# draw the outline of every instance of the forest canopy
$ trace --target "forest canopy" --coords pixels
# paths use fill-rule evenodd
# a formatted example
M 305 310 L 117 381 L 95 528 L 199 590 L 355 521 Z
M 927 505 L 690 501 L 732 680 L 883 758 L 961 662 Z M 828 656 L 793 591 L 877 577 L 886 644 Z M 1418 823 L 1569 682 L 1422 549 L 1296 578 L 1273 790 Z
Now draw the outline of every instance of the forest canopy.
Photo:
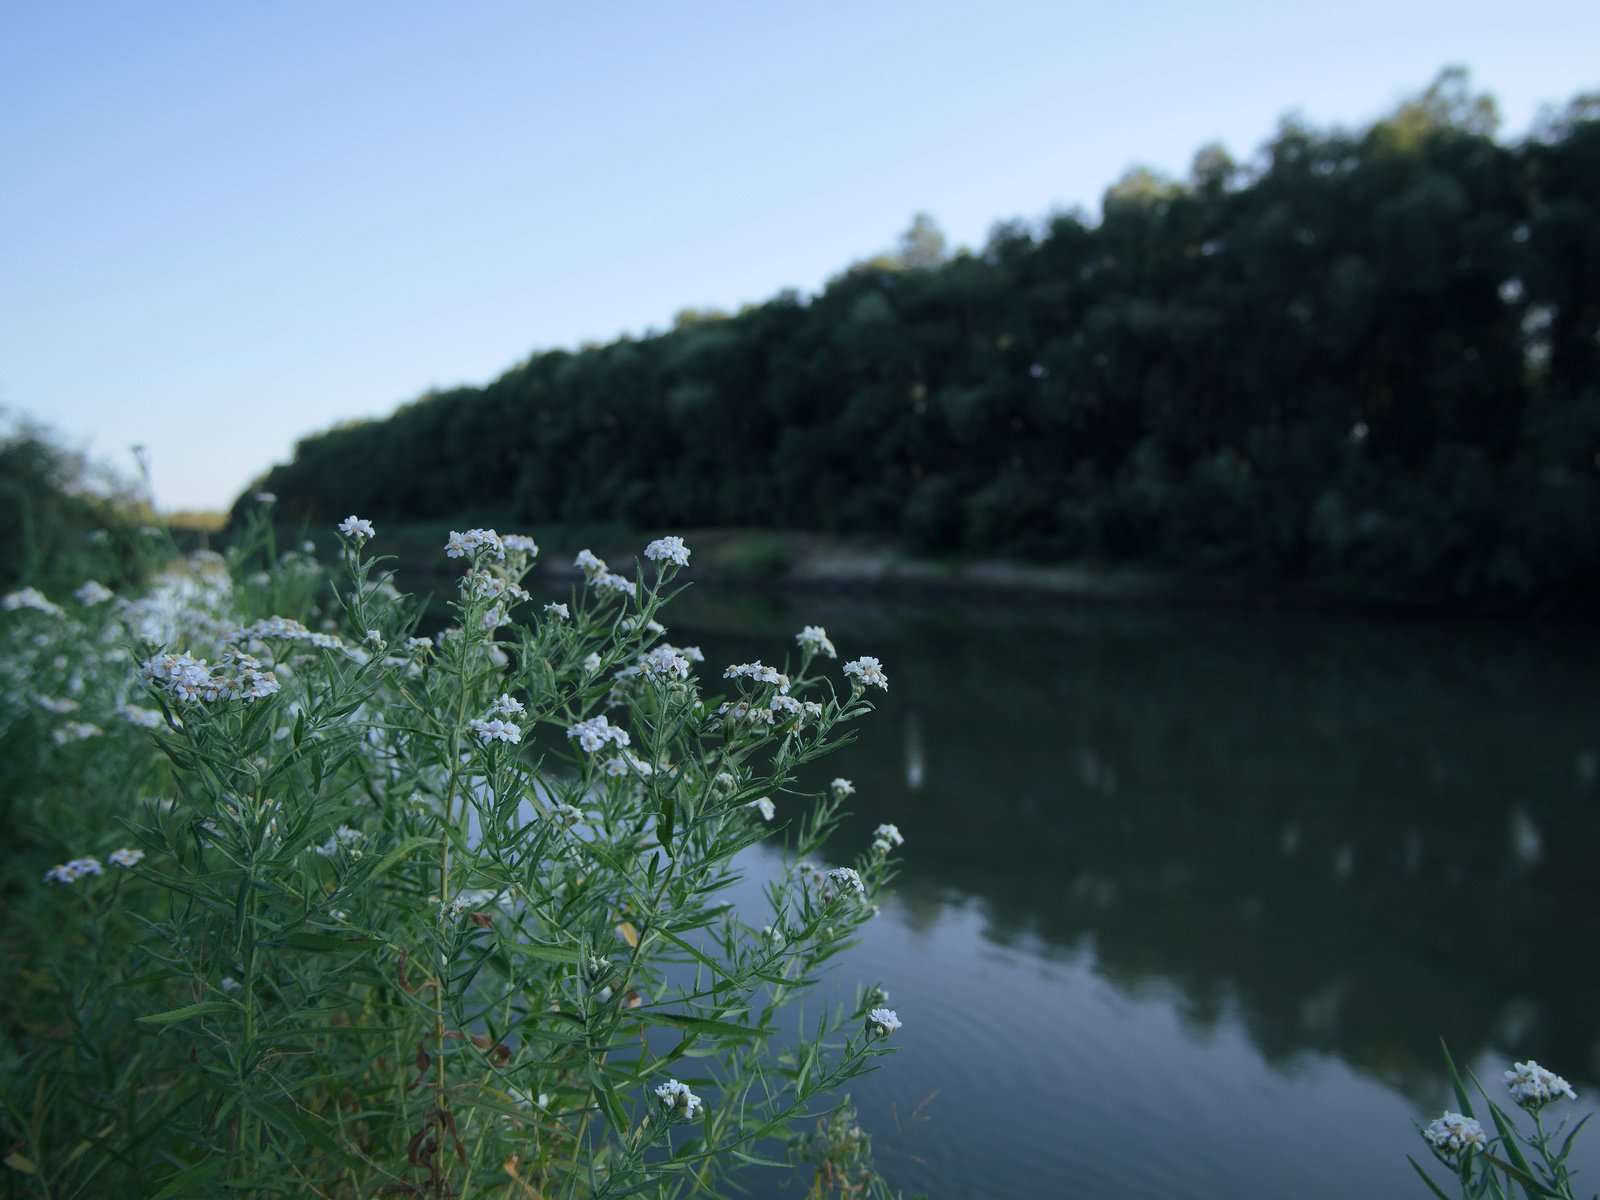
M 324 523 L 353 510 L 380 520 L 434 520 L 481 512 L 522 524 L 611 521 L 642 527 L 740 526 L 890 537 L 917 554 L 1002 555 L 1047 562 L 1140 563 L 1190 574 L 1316 586 L 1383 604 L 1592 612 L 1600 593 L 1600 94 L 1579 97 L 1517 141 L 1498 140 L 1495 105 L 1454 68 L 1388 117 L 1360 130 L 1317 130 L 1290 118 L 1248 164 L 1211 145 L 1197 152 L 1187 180 L 1136 168 L 1106 191 L 1098 220 L 1078 211 L 996 225 L 982 250 L 950 252 L 934 222 L 919 216 L 895 252 L 848 268 L 810 298 L 789 291 L 734 315 L 686 311 L 668 332 L 583 349 L 539 352 L 489 384 L 427 394 L 384 420 L 347 425 L 301 440 L 293 457 L 251 488 L 276 492 L 284 518 Z

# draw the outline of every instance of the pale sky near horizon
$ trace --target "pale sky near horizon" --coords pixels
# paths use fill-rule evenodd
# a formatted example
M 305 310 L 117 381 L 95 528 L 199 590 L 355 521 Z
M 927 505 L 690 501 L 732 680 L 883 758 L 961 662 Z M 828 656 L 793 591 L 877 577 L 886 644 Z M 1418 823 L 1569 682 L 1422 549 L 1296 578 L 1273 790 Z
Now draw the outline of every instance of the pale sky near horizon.
M 1215 140 L 1247 159 L 1291 111 L 1319 126 L 1365 124 L 1424 87 L 1444 65 L 1460 64 L 1501 103 L 1504 136 L 1521 134 L 1541 108 L 1600 86 L 1600 3 L 1361 0 L 1318 8 L 1252 1 L 1140 4 L 869 2 L 834 4 L 295 3 L 17 3 L 0 9 L 0 255 L 0 407 L 53 424 L 70 444 L 122 466 L 132 443 L 147 445 L 162 508 L 222 507 L 304 436 L 348 418 L 380 416 L 431 387 L 486 382 L 533 351 L 668 327 L 681 308 L 736 309 L 790 286 L 811 293 L 850 263 L 891 247 L 918 210 L 933 214 L 954 245 L 980 246 L 994 221 L 1098 204 L 1104 188 L 1137 162 L 1183 176 L 1196 149 Z

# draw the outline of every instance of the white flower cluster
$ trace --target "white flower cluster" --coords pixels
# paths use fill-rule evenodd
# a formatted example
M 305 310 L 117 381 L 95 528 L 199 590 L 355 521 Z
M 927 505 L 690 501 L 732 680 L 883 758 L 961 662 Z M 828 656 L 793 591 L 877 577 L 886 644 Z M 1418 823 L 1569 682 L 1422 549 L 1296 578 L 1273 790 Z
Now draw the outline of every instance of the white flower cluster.
M 778 686 L 780 692 L 787 693 L 790 688 L 790 682 L 787 676 L 773 668 L 766 666 L 759 661 L 730 665 L 724 672 L 723 678 L 727 679 L 750 678 L 758 683 Z
M 502 544 L 507 552 L 526 555 L 530 558 L 537 557 L 539 548 L 535 540 L 529 536 L 517 534 L 507 534 L 502 537 Z
M 857 896 L 864 896 L 864 885 L 859 875 L 854 869 L 846 867 L 839 867 L 828 871 L 826 877 L 829 883 L 838 887 L 840 895 L 852 890 Z
M 165 723 L 162 714 L 157 710 L 131 705 L 125 703 L 118 706 L 117 712 L 124 719 L 136 727 L 153 730 L 161 727 Z
M 822 705 L 812 701 L 800 702 L 787 695 L 777 693 L 764 705 L 742 701 L 721 703 L 715 713 L 711 725 L 713 729 L 721 727 L 727 722 L 742 722 L 759 723 L 771 726 L 795 720 L 819 719 L 822 713 Z
M 358 545 L 375 536 L 375 529 L 371 521 L 356 516 L 352 514 L 338 525 L 339 531 L 355 541 Z
M 566 737 L 577 740 L 582 750 L 588 753 L 593 753 L 602 748 L 609 742 L 620 748 L 628 747 L 631 740 L 627 732 L 619 727 L 612 726 L 606 716 L 602 715 L 572 725 L 566 731 Z
M 770 797 L 763 796 L 749 803 L 747 807 L 756 809 L 760 814 L 763 820 L 768 821 L 773 820 L 776 812 L 775 804 Z
M 69 721 L 52 731 L 52 738 L 56 745 L 63 746 L 75 741 L 85 740 L 99 736 L 103 733 L 100 727 L 91 723 Z
M 902 1027 L 902 1022 L 898 1018 L 896 1011 L 883 1007 L 879 1007 L 869 1011 L 867 1018 L 867 1026 L 869 1033 L 875 1036 L 885 1038 Z
M 500 577 L 487 570 L 480 569 L 471 572 L 463 578 L 461 585 L 462 591 L 478 597 L 501 601 L 525 602 L 531 599 L 531 595 L 518 584 Z
M 7 611 L 18 611 L 22 609 L 30 609 L 55 616 L 65 615 L 61 608 L 48 600 L 43 594 L 33 587 L 26 587 L 6 595 L 0 602 L 0 606 Z
M 521 729 L 512 722 L 496 717 L 485 719 L 473 719 L 468 722 L 468 729 L 479 738 L 482 745 L 487 746 L 496 740 L 509 744 L 519 744 L 522 737 Z
M 1504 1080 L 1517 1104 L 1531 1111 L 1535 1111 L 1552 1102 L 1564 1098 L 1576 1100 L 1576 1095 L 1567 1080 L 1542 1067 L 1534 1060 L 1523 1063 L 1514 1063 L 1514 1069 L 1504 1072 Z
M 544 606 L 544 612 L 557 620 L 565 621 L 570 619 L 570 612 L 566 603 L 549 603 Z
M 680 536 L 669 536 L 651 541 L 646 547 L 644 553 L 647 559 L 658 562 L 664 560 L 680 566 L 686 566 L 691 553 Z
M 831 781 L 831 788 L 835 797 L 839 799 L 843 799 L 854 794 L 856 790 L 851 780 L 842 777 L 838 777 Z
M 91 579 L 82 584 L 74 593 L 75 598 L 85 606 L 93 607 L 106 602 L 114 598 L 114 592 L 97 581 Z
M 662 645 L 649 652 L 642 660 L 645 670 L 649 673 L 663 678 L 683 680 L 689 676 L 689 660 L 674 647 L 667 645 Z
M 1447 1110 L 1421 1131 L 1424 1138 L 1440 1153 L 1453 1156 L 1462 1156 L 1487 1149 L 1487 1137 L 1478 1121 Z
M 881 854 L 886 854 L 892 849 L 903 845 L 904 839 L 897 826 L 891 823 L 880 824 L 874 832 L 873 850 Z
M 270 696 L 280 689 L 273 671 L 266 670 L 251 656 L 239 651 L 229 651 L 217 667 L 208 669 L 205 660 L 196 659 L 187 652 L 154 656 L 142 665 L 141 676 L 146 682 L 166 691 L 176 699 L 185 702 L 197 700 L 210 703 L 236 698 L 248 702 Z
M 624 577 L 610 572 L 603 572 L 595 576 L 591 577 L 590 581 L 597 591 L 604 592 L 612 592 L 621 595 L 631 595 L 634 589 L 632 583 Z
M 845 675 L 854 679 L 858 687 L 875 686 L 887 691 L 888 687 L 887 677 L 879 660 L 869 656 L 864 656 L 846 664 L 842 670 Z
M 125 868 L 131 868 L 145 857 L 145 851 L 137 849 L 124 847 L 113 851 L 109 857 L 112 864 Z
M 298 641 L 323 649 L 345 649 L 345 645 L 341 638 L 333 634 L 312 631 L 298 621 L 280 616 L 274 616 L 256 620 L 250 626 L 237 628 L 226 634 L 224 642 L 252 646 L 262 645 L 271 641 Z
M 67 863 L 57 865 L 46 872 L 43 878 L 46 883 L 73 884 L 80 878 L 91 875 L 98 876 L 103 874 L 103 868 L 98 859 L 91 856 L 71 860 Z
M 703 1101 L 692 1092 L 688 1086 L 670 1078 L 668 1082 L 656 1088 L 654 1092 L 664 1108 L 676 1116 L 680 1116 L 686 1119 L 693 1119 L 703 1107 Z
M 620 777 L 632 772 L 637 773 L 642 778 L 648 778 L 654 774 L 654 768 L 648 763 L 625 751 L 621 756 L 606 760 L 602 765 L 603 772 L 609 777 Z
M 445 546 L 445 553 L 448 558 L 476 557 L 485 554 L 503 562 L 506 555 L 506 543 L 495 530 L 474 528 L 464 533 L 451 530 Z
M 815 653 L 820 653 L 831 659 L 837 657 L 836 649 L 822 626 L 805 626 L 795 639 L 802 649 Z
M 607 569 L 607 564 L 589 549 L 585 548 L 578 553 L 574 560 L 574 566 L 581 570 L 586 576 L 592 577 L 605 573 Z
M 315 853 L 322 857 L 334 857 L 341 846 L 348 848 L 358 845 L 362 838 L 361 832 L 341 824 L 336 830 L 322 845 L 315 847 Z

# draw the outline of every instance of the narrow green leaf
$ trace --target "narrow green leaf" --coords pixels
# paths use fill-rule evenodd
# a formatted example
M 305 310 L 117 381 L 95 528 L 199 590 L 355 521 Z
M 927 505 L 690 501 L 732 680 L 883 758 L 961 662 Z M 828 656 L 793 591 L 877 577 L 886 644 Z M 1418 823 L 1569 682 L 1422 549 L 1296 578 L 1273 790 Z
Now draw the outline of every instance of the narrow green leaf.
M 665 1025 L 681 1029 L 691 1033 L 742 1036 L 759 1036 L 764 1032 L 758 1028 L 715 1019 L 641 1009 L 629 1014 L 648 1024 Z
M 220 1001 L 205 1001 L 151 1015 L 140 1016 L 137 1020 L 142 1023 L 154 1025 L 168 1025 L 194 1017 L 232 1011 L 233 1005 Z
M 580 960 L 580 949 L 575 946 L 556 946 L 532 941 L 502 940 L 501 945 L 507 951 L 521 956 L 565 964 L 577 964 Z
M 1439 1200 L 1452 1200 L 1449 1196 L 1439 1188 L 1418 1163 L 1408 1155 L 1407 1160 L 1425 1184 Z
M 221 1172 L 226 1165 L 227 1159 L 218 1157 L 205 1160 L 201 1163 L 181 1171 L 168 1182 L 167 1186 L 153 1196 L 150 1200 L 174 1200 L 195 1195 L 197 1185 L 206 1182 Z

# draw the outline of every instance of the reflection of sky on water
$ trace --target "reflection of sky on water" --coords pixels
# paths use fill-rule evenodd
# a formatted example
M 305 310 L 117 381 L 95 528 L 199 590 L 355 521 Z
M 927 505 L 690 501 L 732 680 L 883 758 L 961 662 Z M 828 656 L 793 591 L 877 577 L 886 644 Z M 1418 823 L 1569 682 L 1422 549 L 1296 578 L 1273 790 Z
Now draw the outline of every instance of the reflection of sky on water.
M 1475 1065 L 1493 1093 L 1512 1058 L 1538 1057 L 1591 1095 L 1600 1064 L 1593 1014 L 1600 1009 L 1600 884 L 1591 865 L 1600 836 L 1595 677 L 1600 641 L 1590 632 L 1082 612 L 996 620 L 981 612 L 808 604 L 802 617 L 777 601 L 712 600 L 710 621 L 679 618 L 716 664 L 770 651 L 803 623 L 825 622 L 842 653 L 881 656 L 893 685 L 856 744 L 821 767 L 857 780 L 857 813 L 841 836 L 854 849 L 879 821 L 895 821 L 909 838 L 896 898 L 835 975 L 884 982 L 905 1022 L 899 1056 L 854 1091 L 894 1182 L 938 1196 L 1406 1196 L 1421 1191 L 1403 1159 L 1422 1148 L 1410 1124 L 1446 1105 L 1438 1037 Z M 1600 1177 L 1600 1139 L 1578 1153 L 1587 1178 Z M 923 1123 L 903 1119 L 937 1088 Z

